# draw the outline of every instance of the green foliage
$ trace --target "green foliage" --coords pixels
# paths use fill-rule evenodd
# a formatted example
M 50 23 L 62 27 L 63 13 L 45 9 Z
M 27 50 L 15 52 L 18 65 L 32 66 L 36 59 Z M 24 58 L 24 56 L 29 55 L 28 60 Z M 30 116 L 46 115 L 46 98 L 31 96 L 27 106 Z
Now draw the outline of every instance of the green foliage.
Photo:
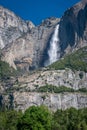
M 5 62 L 0 60 L 0 79 L 9 79 L 10 76 L 14 74 L 12 73 L 15 73 L 15 70 L 11 67 L 10 67 L 8 63 Z
M 47 84 L 46 85 L 38 88 L 37 89 L 36 91 L 39 92 L 43 92 L 56 93 L 70 92 L 78 92 L 87 93 L 87 89 L 85 88 L 84 87 L 77 90 L 75 90 L 72 88 L 71 88 L 64 86 L 59 86 L 59 87 Z M 43 98 L 45 98 L 44 96 Z
M 39 106 L 35 107 L 37 106 L 33 106 L 31 107 L 25 111 L 24 115 L 23 116 L 19 122 L 18 125 L 18 130 L 51 130 L 51 118 L 52 120 L 51 115 L 47 108 L 43 106 Z
M 76 90 L 72 88 L 70 88 L 66 86 L 59 86 L 59 87 L 48 84 L 44 85 L 46 86 L 42 86 L 34 90 L 37 92 L 42 92 L 43 94 L 43 92 L 56 93 L 62 93 L 66 92 L 70 93 L 68 92 L 73 93 L 77 93 L 75 92 L 81 93 L 85 93 L 86 94 L 87 93 L 87 89 L 85 88 L 84 87 L 77 90 Z M 45 96 L 42 96 L 43 99 L 45 99 Z
M 56 86 L 46 84 L 46 85 L 38 88 L 37 91 L 38 92 L 51 92 L 52 94 L 52 92 L 56 93 L 69 92 L 73 92 L 75 91 L 71 88 L 70 88 L 63 86 L 58 87 Z
M 66 56 L 62 59 L 61 60 L 56 62 L 49 66 L 50 69 L 53 69 L 51 68 L 58 70 L 58 69 L 62 69 L 69 68 L 73 70 L 79 70 L 87 72 L 87 47 L 83 47 L 85 48 L 82 48 L 75 52 L 71 54 Z
M 4 112 L 0 112 L 0 130 L 5 130 L 6 126 L 6 122 L 7 120 L 6 116 Z
M 82 109 L 78 110 L 75 109 L 75 108 L 71 108 L 63 111 L 62 110 L 58 110 L 54 113 L 53 118 L 52 126 L 52 130 L 58 130 L 56 129 L 61 130 L 87 130 L 87 108 Z
M 6 111 L 0 111 L 0 130 L 87 130 L 87 108 L 80 109 L 78 110 L 74 108 L 70 108 L 65 110 L 57 110 L 56 112 L 52 113 L 44 106 L 32 106 L 29 108 L 23 113 L 19 111 L 19 112 L 12 110 Z
M 18 119 L 19 120 L 21 118 L 22 114 L 21 112 L 17 112 L 13 110 L 8 110 L 10 111 L 1 111 L 0 114 L 0 130 L 17 130 Z
M 81 92 L 87 93 L 87 89 L 85 88 L 80 88 L 80 89 L 76 91 Z

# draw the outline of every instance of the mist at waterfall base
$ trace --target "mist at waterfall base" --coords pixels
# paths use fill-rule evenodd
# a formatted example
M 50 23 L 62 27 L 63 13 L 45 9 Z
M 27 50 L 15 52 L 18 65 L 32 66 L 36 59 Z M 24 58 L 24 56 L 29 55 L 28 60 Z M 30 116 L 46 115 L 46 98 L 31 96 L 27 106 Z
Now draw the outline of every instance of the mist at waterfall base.
M 58 36 L 59 32 L 59 23 L 55 28 L 55 29 L 50 42 L 50 46 L 47 53 L 48 53 L 48 60 L 45 62 L 44 66 L 47 66 L 57 61 L 60 57 L 60 51 L 59 40 Z

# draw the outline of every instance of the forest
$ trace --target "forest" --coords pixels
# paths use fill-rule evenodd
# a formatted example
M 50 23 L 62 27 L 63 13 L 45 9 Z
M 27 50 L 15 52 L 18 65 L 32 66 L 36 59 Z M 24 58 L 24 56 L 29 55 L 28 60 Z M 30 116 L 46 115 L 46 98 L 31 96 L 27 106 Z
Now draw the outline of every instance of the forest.
M 0 112 L 0 130 L 87 130 L 87 108 L 80 109 L 78 110 L 74 108 L 70 108 L 65 110 L 58 110 L 55 112 L 50 111 L 46 106 L 31 106 L 24 112 L 12 110 L 6 110 L 1 109 Z

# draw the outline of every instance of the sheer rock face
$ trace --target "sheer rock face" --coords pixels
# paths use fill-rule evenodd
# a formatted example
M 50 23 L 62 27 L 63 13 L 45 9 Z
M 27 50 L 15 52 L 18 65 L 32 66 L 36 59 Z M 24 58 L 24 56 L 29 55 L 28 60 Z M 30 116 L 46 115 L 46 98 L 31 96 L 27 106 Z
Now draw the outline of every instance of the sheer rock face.
M 61 57 L 65 55 L 63 54 L 70 53 L 75 50 L 84 46 L 87 46 L 87 1 L 83 0 L 81 2 L 77 3 L 77 4 L 66 11 L 60 20 L 57 18 L 52 17 L 45 20 L 43 20 L 41 24 L 35 27 L 32 22 L 28 21 L 25 22 L 18 17 L 13 13 L 8 10 L 3 8 L 4 7 L 0 7 L 1 12 L 0 21 L 0 47 L 3 48 L 2 53 L 3 56 L 2 59 L 9 63 L 12 67 L 13 66 L 16 70 L 17 66 L 21 66 L 24 70 L 35 69 L 39 67 L 44 66 L 44 62 L 47 61 L 48 57 L 48 53 L 47 52 L 49 48 L 50 42 L 52 35 L 54 32 L 55 27 L 59 22 L 59 33 L 60 49 L 61 51 L 57 53 L 61 53 L 60 56 Z M 27 60 L 25 63 L 24 59 L 26 58 L 29 59 L 27 63 Z M 6 46 L 4 45 L 9 44 Z
M 74 6 L 67 10 L 62 17 L 60 21 L 60 29 L 59 34 L 60 42 L 62 53 L 63 54 L 65 52 L 69 53 L 70 50 L 70 52 L 74 50 L 75 50 L 84 46 L 87 46 L 87 1 L 83 1 L 85 0 L 82 1 L 78 3 Z
M 68 108 L 73 107 L 77 109 L 83 108 L 87 107 L 87 96 L 86 94 L 78 93 L 63 93 L 59 94 L 51 93 L 40 93 L 32 92 L 34 93 L 30 92 L 16 92 L 18 91 L 14 92 L 13 94 L 6 95 L 2 95 L 1 94 L 0 99 L 2 103 L 2 105 L 4 105 L 9 108 L 10 107 L 14 107 L 15 110 L 20 110 L 24 111 L 31 106 L 36 105 L 34 106 L 44 105 L 46 106 L 53 111 L 57 111 L 55 110 L 60 109 L 64 110 Z
M 27 26 L 27 23 L 17 16 L 12 12 L 7 9 L 4 8 L 0 6 L 0 47 L 1 49 L 5 47 L 6 44 L 14 42 L 14 41 L 25 33 L 27 32 L 30 27 L 31 26 Z
M 58 109 L 64 109 L 62 110 L 72 107 L 79 109 L 77 108 L 82 108 L 87 107 L 87 95 L 81 94 L 66 93 L 60 94 L 53 94 L 47 93 L 49 94 L 43 93 L 44 94 L 40 93 L 28 93 L 22 92 L 21 94 L 17 92 L 15 92 L 14 95 L 14 99 L 15 105 L 14 103 L 14 108 L 18 110 L 21 109 L 23 111 L 27 109 L 29 107 L 33 105 L 45 105 L 50 109 L 53 111 L 56 111 Z M 16 105 L 17 102 L 17 107 Z
M 7 62 L 16 69 L 17 66 L 21 66 L 26 70 L 25 68 L 27 67 L 27 70 L 29 70 L 28 68 L 34 69 L 39 67 L 42 66 L 44 61 L 47 57 L 47 49 L 49 46 L 49 40 L 51 37 L 51 36 L 53 33 L 55 27 L 59 21 L 59 19 L 57 18 L 49 18 L 45 20 L 44 20 L 41 25 L 40 25 L 36 27 L 31 23 L 29 22 L 27 22 L 27 24 L 29 28 L 28 32 L 24 34 L 19 38 L 12 43 L 7 45 L 2 51 L 2 60 L 6 61 Z M 25 61 L 27 62 L 25 63 L 24 61 L 25 58 L 30 59 L 30 62 Z M 26 67 L 23 67 L 24 66 Z

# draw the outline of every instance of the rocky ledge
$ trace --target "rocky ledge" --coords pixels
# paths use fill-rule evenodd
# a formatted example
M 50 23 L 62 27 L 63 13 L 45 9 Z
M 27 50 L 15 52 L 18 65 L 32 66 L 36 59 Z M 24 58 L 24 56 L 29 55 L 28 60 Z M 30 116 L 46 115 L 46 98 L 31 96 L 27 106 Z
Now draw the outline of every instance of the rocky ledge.
M 53 111 L 55 111 L 58 109 L 64 109 L 72 107 L 78 108 L 82 108 L 87 107 L 87 73 L 80 71 L 75 71 L 75 72 L 69 69 L 63 70 L 47 70 L 43 69 L 43 70 L 35 72 L 32 73 L 34 74 L 31 74 L 9 79 L 6 80 L 0 84 L 0 105 L 3 106 L 3 105 L 9 108 L 10 107 L 11 107 L 17 110 L 21 110 L 23 111 L 27 109 L 29 107 L 33 105 L 44 105 L 49 106 L 47 107 Z M 84 90 L 86 91 L 79 91 L 80 89 Z M 58 89 L 62 90 L 63 91 L 58 91 Z M 54 91 L 55 89 L 56 87 L 56 91 Z M 65 88 L 69 88 L 65 90 Z M 49 87 L 47 90 L 48 85 Z M 50 87 L 52 87 L 53 85 L 53 88 Z
M 32 92 L 34 93 L 30 92 L 16 92 L 18 91 L 14 92 L 13 94 L 7 95 L 2 96 L 2 101 L 6 107 L 14 107 L 14 109 L 19 110 L 25 111 L 27 108 L 33 105 L 37 106 L 41 105 L 45 105 L 46 106 L 53 111 L 56 111 L 58 109 L 64 109 L 62 110 L 72 107 L 79 109 L 79 108 L 83 108 L 87 107 L 87 95 L 82 93 L 63 93 L 59 94 L 51 93 L 40 93 Z

